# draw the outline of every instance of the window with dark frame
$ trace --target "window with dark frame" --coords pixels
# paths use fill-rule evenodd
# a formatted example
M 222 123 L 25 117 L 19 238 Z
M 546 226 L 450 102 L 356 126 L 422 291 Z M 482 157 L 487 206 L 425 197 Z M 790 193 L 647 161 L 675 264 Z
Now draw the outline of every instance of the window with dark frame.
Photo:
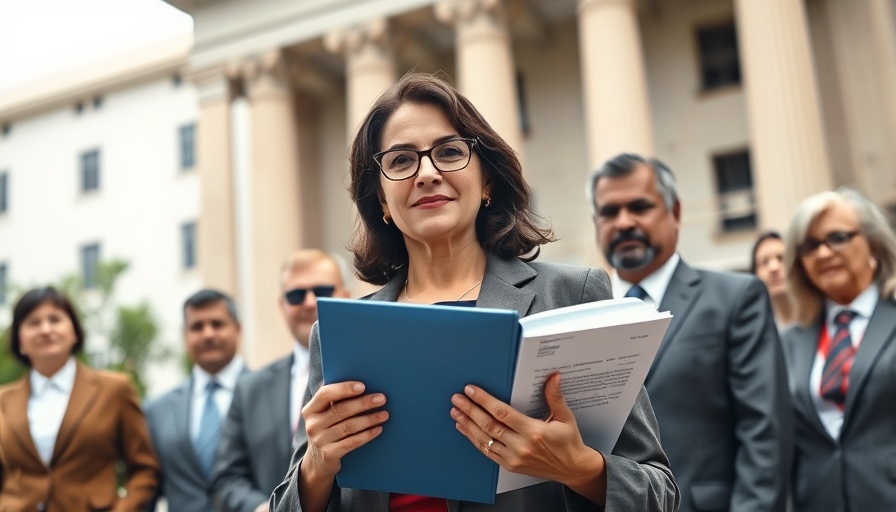
M 189 222 L 182 224 L 181 229 L 182 263 L 184 270 L 195 268 L 196 264 L 196 222 Z
M 724 23 L 709 25 L 697 28 L 697 40 L 700 57 L 701 86 L 702 90 L 706 91 L 730 85 L 738 85 L 742 82 L 735 22 L 733 20 Z
M 4 213 L 8 210 L 9 206 L 9 171 L 2 171 L 0 174 L 0 214 Z
M 751 162 L 749 149 L 736 152 L 728 153 L 713 156 L 713 163 L 720 214 L 720 226 L 723 232 L 732 232 L 754 230 L 758 224 L 752 175 Z
M 527 105 L 527 99 L 524 75 L 521 71 L 517 71 L 515 79 L 516 79 L 516 86 L 518 97 L 518 111 L 519 125 L 521 132 L 524 136 L 529 135 L 531 127 L 530 117 Z
M 8 265 L 5 263 L 0 263 L 0 305 L 5 305 L 8 299 L 7 295 L 8 279 Z
M 81 251 L 81 263 L 83 288 L 88 289 L 95 288 L 98 284 L 98 269 L 100 258 L 100 243 L 93 243 L 82 246 Z
M 183 171 L 195 167 L 195 123 L 190 123 L 179 127 L 179 134 L 180 166 Z
M 100 189 L 100 149 L 94 149 L 82 153 L 80 157 L 81 169 L 81 192 L 88 192 Z

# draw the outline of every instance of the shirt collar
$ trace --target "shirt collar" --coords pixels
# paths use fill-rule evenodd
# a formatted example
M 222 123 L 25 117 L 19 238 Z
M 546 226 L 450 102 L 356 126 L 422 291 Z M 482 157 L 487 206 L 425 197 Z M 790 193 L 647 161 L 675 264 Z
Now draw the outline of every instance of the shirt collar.
M 825 300 L 826 321 L 831 323 L 838 313 L 846 308 L 856 312 L 859 316 L 866 319 L 870 318 L 876 306 L 880 294 L 876 283 L 873 283 L 856 297 L 850 304 L 844 305 L 839 304 L 827 298 Z
M 70 393 L 73 387 L 77 369 L 77 365 L 73 356 L 68 358 L 67 362 L 53 375 L 48 378 L 32 368 L 30 372 L 30 382 L 32 393 L 38 396 L 43 394 L 51 383 L 58 389 L 65 393 Z
M 680 257 L 677 253 L 673 253 L 673 255 L 658 269 L 643 279 L 638 283 L 647 293 L 654 302 L 658 308 L 661 304 L 673 274 L 680 261 Z M 622 298 L 635 283 L 630 283 L 620 278 L 618 272 L 613 271 L 611 278 L 614 298 Z
M 221 388 L 229 390 L 233 390 L 239 377 L 243 370 L 244 365 L 240 357 L 236 356 L 223 368 L 219 372 L 213 376 L 198 366 L 194 364 L 192 372 L 194 384 L 193 389 L 193 393 L 199 395 L 204 395 L 209 381 L 213 378 L 217 381 Z
M 291 375 L 295 375 L 299 368 L 307 368 L 309 364 L 310 358 L 308 349 L 303 345 L 297 341 L 294 343 L 293 356 L 293 363 L 291 369 Z

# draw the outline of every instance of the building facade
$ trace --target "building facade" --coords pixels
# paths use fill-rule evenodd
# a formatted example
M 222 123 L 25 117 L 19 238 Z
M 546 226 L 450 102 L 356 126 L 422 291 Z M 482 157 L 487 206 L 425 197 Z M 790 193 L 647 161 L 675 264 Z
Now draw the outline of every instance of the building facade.
M 196 168 L 195 125 L 198 112 L 195 89 L 180 74 L 189 57 L 191 36 L 75 70 L 0 95 L 0 285 L 18 290 L 59 282 L 63 276 L 79 276 L 88 290 L 82 302 L 99 298 L 88 289 L 96 286 L 98 261 L 120 259 L 130 264 L 116 284 L 114 301 L 131 307 L 147 302 L 159 326 L 159 342 L 180 354 L 183 300 L 200 286 L 195 247 L 196 227 L 199 216 L 199 180 Z M 144 378 L 152 395 L 181 380 L 183 364 L 175 357 L 155 367 Z M 112 359 L 106 340 L 88 327 L 87 355 L 101 366 Z M 11 289 L 0 298 L 0 326 L 9 326 L 15 294 Z
M 808 194 L 842 185 L 854 186 L 891 213 L 896 207 L 896 5 L 893 0 L 307 0 L 171 0 L 194 18 L 195 44 L 188 71 L 199 92 L 199 172 L 202 192 L 198 255 L 203 282 L 236 292 L 245 308 L 253 345 L 249 359 L 266 360 L 288 349 L 288 338 L 272 302 L 277 294 L 276 270 L 285 254 L 299 246 L 318 246 L 347 256 L 355 219 L 346 189 L 349 138 L 378 94 L 408 70 L 442 73 L 464 93 L 521 156 L 538 212 L 551 222 L 561 240 L 543 249 L 542 259 L 586 265 L 600 265 L 584 183 L 592 168 L 622 150 L 654 154 L 668 163 L 677 174 L 683 202 L 681 252 L 690 262 L 713 268 L 746 269 L 749 248 L 759 229 L 785 227 L 794 206 Z

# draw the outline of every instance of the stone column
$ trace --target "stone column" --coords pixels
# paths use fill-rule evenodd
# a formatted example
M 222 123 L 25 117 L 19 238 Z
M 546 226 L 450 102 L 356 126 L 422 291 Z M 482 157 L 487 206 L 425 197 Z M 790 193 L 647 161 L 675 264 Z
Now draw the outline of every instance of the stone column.
M 831 180 L 824 142 L 818 90 L 809 40 L 804 2 L 800 0 L 735 0 L 736 16 L 750 132 L 754 179 L 760 225 L 775 226 L 787 223 L 795 206 L 807 196 L 831 188 Z
M 513 55 L 511 37 L 507 27 L 504 7 L 501 0 L 441 0 L 435 6 L 436 18 L 445 23 L 454 25 L 456 32 L 456 69 L 458 90 L 470 100 L 496 132 L 522 157 L 523 141 L 519 118 L 519 100 L 516 82 L 516 70 Z
M 273 52 L 245 63 L 242 68 L 249 103 L 251 131 L 250 144 L 250 190 L 248 196 L 250 217 L 247 237 L 251 243 L 250 253 L 251 263 L 241 266 L 254 274 L 250 280 L 252 290 L 244 295 L 252 302 L 242 306 L 251 308 L 252 324 L 244 334 L 250 340 L 244 352 L 251 367 L 258 367 L 288 353 L 292 348 L 292 340 L 278 307 L 278 298 L 281 293 L 279 273 L 283 260 L 304 243 L 301 200 L 303 183 L 298 148 L 300 143 L 291 89 L 287 77 L 287 65 L 281 52 Z
M 202 286 L 216 288 L 234 295 L 238 293 L 237 278 L 232 164 L 231 160 L 230 107 L 232 96 L 229 80 L 222 68 L 215 68 L 194 73 L 191 78 L 196 87 L 199 101 L 199 119 L 197 125 L 197 161 L 200 185 L 200 213 L 197 225 L 197 252 L 199 272 Z
M 324 44 L 328 51 L 344 55 L 346 62 L 347 133 L 350 145 L 360 124 L 379 95 L 396 82 L 396 67 L 391 48 L 388 21 L 379 18 L 363 26 L 329 33 L 324 39 Z
M 654 149 L 645 67 L 635 0 L 579 0 L 578 21 L 587 136 L 589 148 L 589 172 L 609 158 L 621 152 L 634 152 L 652 156 Z

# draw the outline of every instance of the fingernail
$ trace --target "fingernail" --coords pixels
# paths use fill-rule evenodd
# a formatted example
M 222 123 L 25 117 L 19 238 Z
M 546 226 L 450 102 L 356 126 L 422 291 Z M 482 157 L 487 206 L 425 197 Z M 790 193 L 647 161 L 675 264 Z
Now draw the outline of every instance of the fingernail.
M 472 396 L 474 395 L 474 389 L 472 386 L 468 385 L 467 385 L 464 390 L 467 395 Z
M 360 392 L 363 391 L 364 387 L 363 384 L 359 383 L 356 383 L 352 385 L 352 390 L 356 392 Z
M 385 396 L 381 394 L 377 394 L 372 397 L 371 401 L 375 404 L 381 404 L 385 402 Z

